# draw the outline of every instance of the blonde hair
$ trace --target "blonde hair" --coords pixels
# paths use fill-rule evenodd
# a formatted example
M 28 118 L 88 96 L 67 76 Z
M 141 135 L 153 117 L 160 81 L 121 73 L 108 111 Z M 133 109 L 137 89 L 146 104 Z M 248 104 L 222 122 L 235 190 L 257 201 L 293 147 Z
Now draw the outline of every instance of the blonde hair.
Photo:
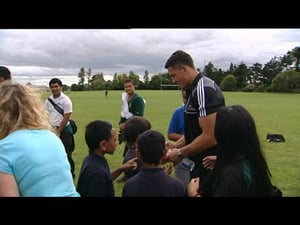
M 33 89 L 27 86 L 19 84 L 14 84 L 7 82 L 3 82 L 0 87 L 0 139 L 5 137 L 14 131 L 22 129 L 45 129 L 52 130 L 51 126 L 48 119 L 48 113 L 45 109 L 41 97 L 39 93 Z

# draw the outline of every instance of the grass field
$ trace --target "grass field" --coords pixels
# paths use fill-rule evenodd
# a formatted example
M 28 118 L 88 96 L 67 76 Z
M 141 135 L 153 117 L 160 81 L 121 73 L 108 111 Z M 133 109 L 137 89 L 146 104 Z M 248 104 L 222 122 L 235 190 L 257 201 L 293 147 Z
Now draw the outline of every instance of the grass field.
M 284 196 L 300 196 L 300 126 L 299 117 L 300 107 L 300 94 L 262 93 L 224 92 L 226 101 L 226 105 L 240 104 L 247 108 L 253 116 L 255 120 L 260 140 L 273 177 L 271 181 L 282 190 Z M 85 143 L 84 138 L 85 125 L 94 120 L 105 120 L 111 122 L 118 131 L 118 122 L 120 117 L 121 101 L 121 91 L 109 91 L 107 98 L 104 91 L 92 91 L 90 92 L 71 92 L 67 93 L 73 103 L 73 109 L 72 118 L 77 121 L 78 131 L 75 136 L 76 146 L 73 156 L 76 164 L 76 175 L 75 184 L 76 184 L 82 161 L 87 154 L 88 150 Z M 150 91 L 138 90 L 137 92 L 146 99 L 145 116 L 152 124 L 152 128 L 161 132 L 166 136 L 169 120 L 174 109 L 182 104 L 180 91 Z M 123 145 L 119 145 L 113 155 L 106 155 L 112 170 L 121 165 L 122 159 Z M 284 135 L 286 143 L 272 143 L 266 142 L 266 137 L 267 133 L 279 133 Z M 124 184 L 115 182 L 115 188 L 116 196 L 120 196 Z M 51 93 L 46 93 L 42 96 L 45 98 Z

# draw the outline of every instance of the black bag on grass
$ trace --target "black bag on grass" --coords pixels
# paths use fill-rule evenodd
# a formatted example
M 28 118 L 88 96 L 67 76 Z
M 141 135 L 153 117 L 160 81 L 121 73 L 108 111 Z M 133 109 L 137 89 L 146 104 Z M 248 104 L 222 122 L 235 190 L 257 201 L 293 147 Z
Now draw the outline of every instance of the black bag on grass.
M 268 142 L 285 142 L 285 139 L 282 134 L 267 134 L 267 138 L 266 138 Z

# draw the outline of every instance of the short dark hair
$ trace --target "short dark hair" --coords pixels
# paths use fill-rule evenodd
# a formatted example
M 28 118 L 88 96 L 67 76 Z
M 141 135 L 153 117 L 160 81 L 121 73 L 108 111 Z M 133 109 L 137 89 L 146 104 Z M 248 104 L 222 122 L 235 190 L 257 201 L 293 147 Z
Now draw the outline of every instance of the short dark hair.
M 163 155 L 165 148 L 165 138 L 161 132 L 153 130 L 147 130 L 141 134 L 138 140 L 138 151 L 140 152 L 141 156 L 143 162 L 148 163 L 160 164 L 160 161 Z
M 11 78 L 11 74 L 10 70 L 6 67 L 4 66 L 0 66 L 0 76 L 4 78 L 6 80 L 10 80 Z
M 137 139 L 140 134 L 147 130 L 151 129 L 151 123 L 146 119 L 140 116 L 133 116 L 125 122 L 124 129 L 124 139 L 127 143 L 127 144 L 131 145 L 136 142 Z
M 168 67 L 179 67 L 183 65 L 190 66 L 188 67 L 195 68 L 193 60 L 191 56 L 187 53 L 181 50 L 177 50 L 170 56 L 165 65 L 165 69 L 168 69 Z
M 60 87 L 61 85 L 62 87 L 62 81 L 60 79 L 56 78 L 52 78 L 49 82 L 49 88 L 51 85 L 52 84 L 58 83 Z
M 100 120 L 96 120 L 91 122 L 86 126 L 85 135 L 85 139 L 86 143 L 89 148 L 89 151 L 90 153 L 95 151 L 95 150 L 99 148 L 99 144 L 101 141 L 110 139 L 111 137 L 112 124 L 109 122 Z

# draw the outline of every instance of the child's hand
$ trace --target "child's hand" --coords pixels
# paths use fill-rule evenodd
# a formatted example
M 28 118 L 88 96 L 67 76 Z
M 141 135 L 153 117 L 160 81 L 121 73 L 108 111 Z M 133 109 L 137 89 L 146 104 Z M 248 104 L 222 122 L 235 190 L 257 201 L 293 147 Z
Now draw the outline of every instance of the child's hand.
M 166 173 L 169 175 L 171 174 L 173 168 L 173 164 L 171 162 L 170 164 L 166 164 L 166 166 L 164 168 Z
M 123 164 L 124 171 L 125 170 L 129 170 L 127 169 L 133 170 L 137 169 L 137 162 L 138 158 L 136 157 L 131 159 L 130 160 Z
M 203 163 L 202 163 L 204 167 L 205 168 L 209 169 L 213 169 L 214 166 L 216 161 L 217 156 L 215 155 L 211 155 L 209 156 L 205 156 L 207 157 L 203 158 Z

